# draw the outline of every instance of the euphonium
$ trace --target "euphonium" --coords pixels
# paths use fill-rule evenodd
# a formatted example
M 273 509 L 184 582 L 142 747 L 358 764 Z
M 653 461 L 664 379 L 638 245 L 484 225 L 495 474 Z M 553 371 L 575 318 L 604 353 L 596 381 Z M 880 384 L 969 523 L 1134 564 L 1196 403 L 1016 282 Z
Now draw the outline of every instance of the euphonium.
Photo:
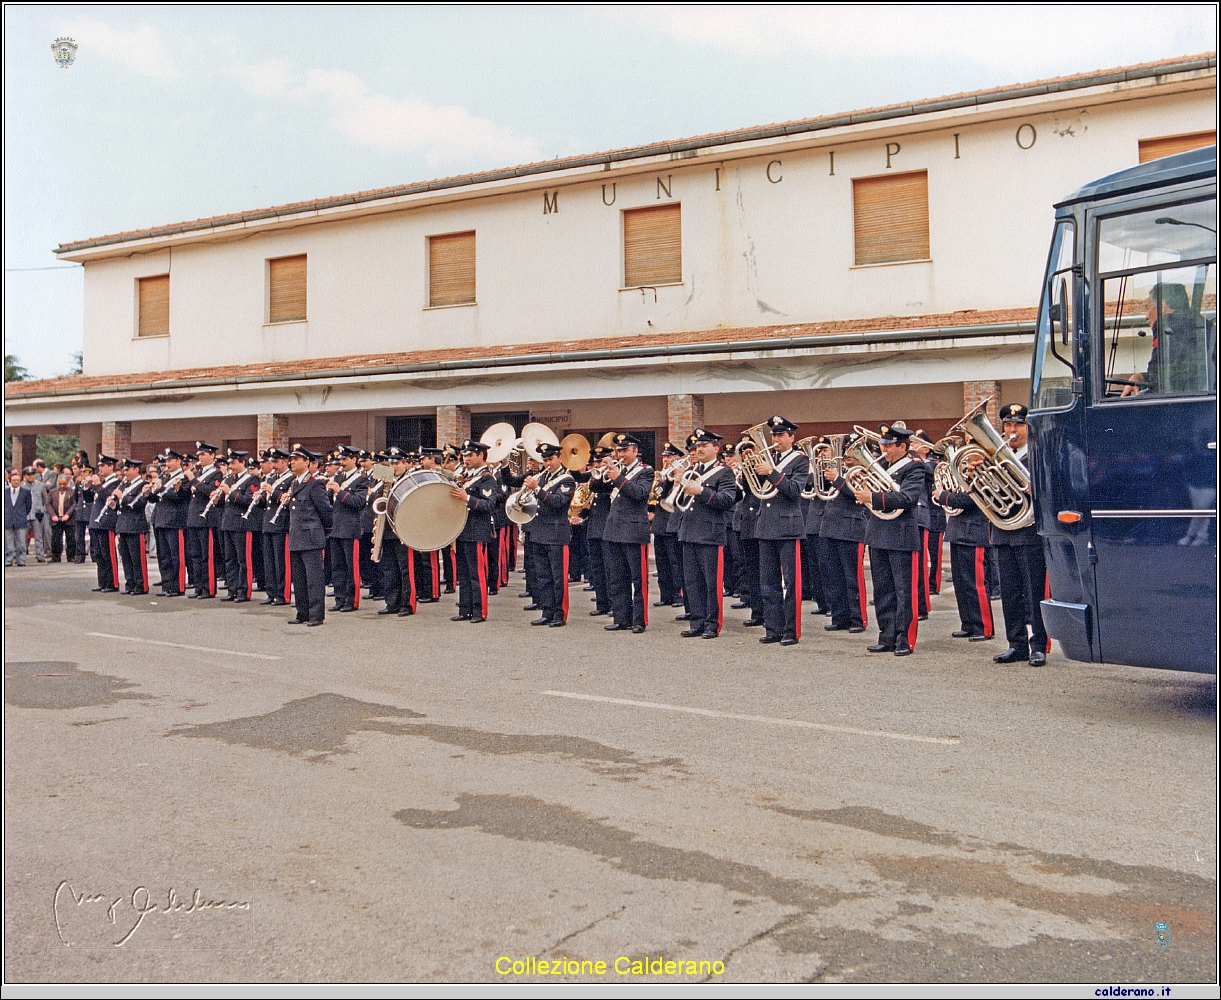
M 588 481 L 577 484 L 569 509 L 569 520 L 573 523 L 577 523 L 586 519 L 589 515 L 594 496 Z
M 950 431 L 951 436 L 960 428 L 970 442 L 959 448 L 947 447 L 947 461 L 951 475 L 971 497 L 990 522 L 1002 530 L 1019 530 L 1034 522 L 1033 502 L 1029 493 L 1030 480 L 1022 464 L 986 415 L 986 402 L 969 413 Z
M 769 482 L 760 479 L 752 460 L 742 460 L 742 450 L 746 442 L 740 442 L 735 451 L 739 456 L 739 465 L 748 488 L 755 497 L 762 500 L 770 499 L 778 493 L 778 489 Z M 750 439 L 753 446 L 754 456 L 762 458 L 774 467 L 776 460 L 775 450 L 765 435 L 768 422 L 763 422 L 749 428 L 745 433 Z
M 803 499 L 812 499 L 816 497 L 825 501 L 834 500 L 839 494 L 839 490 L 830 485 L 825 478 L 824 472 L 829 468 L 834 470 L 838 479 L 842 474 L 843 443 L 851 435 L 843 434 L 837 434 L 828 436 L 828 442 L 817 443 L 814 437 L 803 438 L 794 445 L 801 449 L 808 459 L 810 467 L 810 479 L 802 494 Z
M 872 493 L 899 492 L 901 488 L 882 466 L 880 460 L 873 455 L 868 446 L 867 441 L 880 441 L 880 435 L 863 427 L 853 426 L 858 439 L 845 449 L 844 456 L 851 458 L 858 464 L 844 470 L 842 474 L 850 489 L 854 492 L 860 489 L 865 489 Z M 903 513 L 902 509 L 891 511 L 878 511 L 870 507 L 866 507 L 872 515 L 884 520 L 891 520 L 898 517 Z
M 942 506 L 935 497 L 941 492 L 963 492 L 963 486 L 955 481 L 949 462 L 945 459 L 940 459 L 934 467 L 934 482 L 932 494 L 930 498 L 934 504 L 943 510 L 947 517 L 956 516 L 962 512 L 959 508 Z M 938 450 L 960 446 L 961 442 L 956 439 L 946 439 L 938 442 Z
M 685 474 L 691 466 L 691 456 L 684 456 L 677 459 L 655 475 L 654 490 L 658 496 L 657 502 L 665 512 L 672 513 L 675 509 L 676 501 L 681 493 L 681 481 Z M 662 490 L 666 483 L 673 485 L 663 494 Z

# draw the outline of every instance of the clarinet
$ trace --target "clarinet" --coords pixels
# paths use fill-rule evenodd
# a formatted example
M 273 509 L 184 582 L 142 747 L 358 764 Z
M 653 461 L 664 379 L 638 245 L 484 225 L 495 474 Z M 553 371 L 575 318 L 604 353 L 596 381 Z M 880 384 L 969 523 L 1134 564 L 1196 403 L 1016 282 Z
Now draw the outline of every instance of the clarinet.
M 277 509 L 273 514 L 269 522 L 271 524 L 275 523 L 281 511 L 287 506 L 291 499 L 291 492 L 287 491 L 281 496 Z

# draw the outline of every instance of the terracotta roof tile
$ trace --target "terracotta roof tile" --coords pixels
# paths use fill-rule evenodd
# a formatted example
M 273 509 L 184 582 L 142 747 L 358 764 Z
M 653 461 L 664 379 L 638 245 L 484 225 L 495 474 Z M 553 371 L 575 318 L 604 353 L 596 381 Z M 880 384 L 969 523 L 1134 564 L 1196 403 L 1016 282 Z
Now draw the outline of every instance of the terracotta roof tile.
M 60 244 L 56 252 L 62 253 L 95 245 L 167 235 L 184 230 L 211 228 L 255 219 L 342 206 L 346 203 L 399 196 L 420 191 L 459 186 L 502 177 L 544 171 L 559 171 L 600 159 L 658 155 L 674 147 L 750 140 L 752 133 L 791 130 L 810 130 L 823 123 L 849 118 L 860 119 L 904 109 L 936 111 L 939 104 L 1015 92 L 1015 98 L 1022 92 L 1063 85 L 1092 78 L 1145 71 L 1153 68 L 1215 57 L 1215 51 L 1192 56 L 1185 56 L 1004 86 L 966 92 L 748 128 L 710 133 L 676 140 L 553 159 L 501 169 L 457 175 L 434 180 L 367 190 L 341 195 L 294 202 L 268 208 L 252 209 L 165 225 L 127 231 Z
M 803 337 L 883 331 L 1000 324 L 1034 320 L 1034 308 L 982 311 L 966 310 L 953 313 L 790 324 L 770 326 L 645 334 L 629 338 L 617 337 L 425 351 L 340 356 L 264 363 L 97 376 L 79 375 L 5 383 L 6 398 L 107 388 L 120 390 L 125 386 L 147 386 L 162 383 L 269 375 L 283 375 L 454 360 L 539 355 L 577 350 L 588 351 L 628 347 L 649 347 L 712 342 L 764 340 L 782 337 Z

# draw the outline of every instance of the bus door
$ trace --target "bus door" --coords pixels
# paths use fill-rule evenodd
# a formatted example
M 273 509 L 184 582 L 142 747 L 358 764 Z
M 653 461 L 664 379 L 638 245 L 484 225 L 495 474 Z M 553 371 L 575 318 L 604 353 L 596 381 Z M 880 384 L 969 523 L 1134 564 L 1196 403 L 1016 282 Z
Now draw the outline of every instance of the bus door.
M 1216 444 L 1217 311 L 1216 296 L 1216 189 L 1201 199 L 1131 207 L 1118 214 L 1087 214 L 1087 227 L 1095 228 L 1096 275 L 1090 321 L 1089 403 L 1086 416 L 1092 558 L 1095 574 L 1097 631 L 1102 661 L 1135 665 L 1212 672 L 1216 664 L 1217 480 Z

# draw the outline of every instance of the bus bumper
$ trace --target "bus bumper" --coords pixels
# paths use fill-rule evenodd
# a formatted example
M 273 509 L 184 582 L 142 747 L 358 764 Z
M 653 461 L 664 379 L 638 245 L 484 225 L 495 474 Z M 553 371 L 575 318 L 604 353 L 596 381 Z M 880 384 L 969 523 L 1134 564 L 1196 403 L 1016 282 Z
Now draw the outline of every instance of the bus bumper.
M 1087 662 L 1099 661 L 1099 654 L 1093 649 L 1092 636 L 1091 609 L 1089 605 L 1067 603 L 1048 599 L 1041 602 L 1042 618 L 1047 635 L 1059 642 L 1064 653 L 1069 659 Z

